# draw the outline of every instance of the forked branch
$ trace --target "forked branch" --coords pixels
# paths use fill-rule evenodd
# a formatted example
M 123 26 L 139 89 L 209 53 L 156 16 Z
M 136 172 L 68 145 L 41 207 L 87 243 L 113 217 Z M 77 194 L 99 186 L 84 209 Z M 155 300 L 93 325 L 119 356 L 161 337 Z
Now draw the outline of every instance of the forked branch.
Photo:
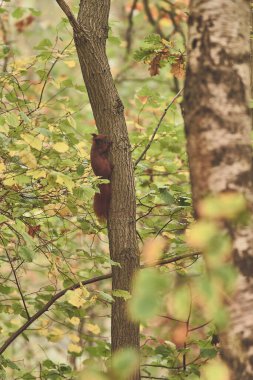
M 17 330 L 8 338 L 0 348 L 0 356 L 7 349 L 16 338 L 20 335 L 34 322 L 41 316 L 60 298 L 65 295 L 68 290 L 74 290 L 83 286 L 87 285 L 107 279 L 111 278 L 113 274 L 109 273 L 107 274 L 92 278 L 88 280 L 82 281 L 62 290 L 54 295 L 43 307 L 28 320 Z M 200 253 L 191 253 L 185 254 L 167 259 L 162 260 L 149 264 L 148 267 L 153 266 L 160 266 L 179 261 L 184 259 L 196 257 L 201 254 Z M 142 270 L 148 266 L 141 266 Z
M 67 17 L 70 23 L 74 30 L 79 30 L 80 28 L 80 27 L 75 17 L 67 3 L 66 4 L 65 0 L 56 0 L 58 4 Z

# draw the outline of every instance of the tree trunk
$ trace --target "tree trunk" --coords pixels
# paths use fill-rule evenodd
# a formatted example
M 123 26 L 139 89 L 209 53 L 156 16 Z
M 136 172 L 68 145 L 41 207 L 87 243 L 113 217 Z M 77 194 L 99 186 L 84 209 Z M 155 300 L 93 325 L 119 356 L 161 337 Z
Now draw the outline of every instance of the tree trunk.
M 250 16 L 251 14 L 250 21 L 251 26 L 250 31 L 250 38 L 251 56 L 250 64 L 251 72 L 251 102 L 253 102 L 253 0 L 250 0 Z M 253 128 L 253 106 L 251 103 L 251 110 L 252 126 Z
M 185 87 L 185 117 L 188 152 L 194 208 L 197 216 L 197 209 L 198 201 L 209 193 L 215 194 L 226 191 L 237 191 L 245 195 L 251 208 L 253 204 L 252 164 L 251 129 L 251 118 L 248 106 L 250 97 L 250 43 L 249 39 L 250 31 L 250 2 L 246 0 L 191 0 L 190 5 L 188 55 L 188 64 Z M 222 347 L 225 358 L 232 370 L 232 379 L 248 380 L 253 379 L 253 228 L 247 228 L 232 231 L 234 250 L 234 262 L 239 271 L 236 293 L 229 306 L 230 318 L 230 325 L 222 342 Z
M 78 18 L 79 29 L 74 30 L 74 38 L 84 80 L 99 133 L 108 134 L 113 142 L 110 152 L 110 159 L 114 167 L 111 181 L 112 187 L 112 196 L 108 224 L 108 229 L 111 259 L 121 264 L 112 268 L 112 289 L 123 289 L 131 292 L 131 283 L 134 273 L 139 267 L 139 256 L 136 232 L 136 211 L 134 174 L 130 151 L 130 146 L 124 114 L 124 108 L 113 81 L 105 50 L 108 31 L 108 18 L 110 7 L 110 0 L 81 0 Z M 121 298 L 115 298 L 112 308 L 111 327 L 112 352 L 125 347 L 132 347 L 139 350 L 139 326 L 128 319 L 126 308 L 126 302 Z M 132 380 L 139 380 L 139 371 L 133 375 Z

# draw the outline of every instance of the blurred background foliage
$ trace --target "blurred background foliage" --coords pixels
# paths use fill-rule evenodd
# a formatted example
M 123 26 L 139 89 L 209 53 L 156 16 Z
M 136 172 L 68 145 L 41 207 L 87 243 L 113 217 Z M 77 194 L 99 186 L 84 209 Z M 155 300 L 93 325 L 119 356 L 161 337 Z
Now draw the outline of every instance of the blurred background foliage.
M 198 379 L 201 371 L 203 380 L 214 379 L 218 367 L 221 380 L 227 379 L 227 371 L 219 361 L 211 361 L 202 372 L 202 366 L 217 356 L 218 351 L 216 329 L 226 323 L 228 317 L 222 307 L 225 289 L 232 289 L 235 274 L 227 263 L 230 250 L 230 240 L 220 227 L 225 220 L 242 217 L 245 205 L 235 196 L 224 196 L 232 215 L 221 213 L 217 198 L 202 205 L 202 219 L 190 228 L 193 218 L 182 112 L 182 98 L 179 92 L 183 87 L 186 56 L 186 25 L 188 14 L 188 0 L 146 0 L 128 1 L 118 0 L 111 3 L 110 28 L 107 50 L 113 76 L 124 104 L 136 176 L 137 230 L 143 262 L 147 263 L 193 253 L 189 258 L 156 268 L 142 270 L 135 280 L 134 292 L 129 308 L 130 316 L 141 321 L 141 366 L 142 378 L 175 379 Z M 89 157 L 91 134 L 96 131 L 92 112 L 81 75 L 69 24 L 55 1 L 9 0 L 0 2 L 1 65 L 0 120 L 0 139 L 1 147 L 0 170 L 1 189 L 0 220 L 0 322 L 1 338 L 0 345 L 60 290 L 73 284 L 110 272 L 110 265 L 118 265 L 110 260 L 106 226 L 98 222 L 92 208 L 93 197 L 99 181 L 92 173 Z M 0 379 L 44 380 L 73 379 L 124 379 L 135 365 L 136 355 L 128 350 L 115 357 L 111 367 L 108 360 L 110 353 L 110 305 L 115 297 L 131 298 L 124 292 L 111 293 L 109 279 L 69 291 L 15 340 L 0 359 Z M 157 127 L 152 144 L 141 160 L 139 159 Z M 67 1 L 74 12 L 78 12 L 78 1 Z M 206 265 L 198 252 L 202 251 L 206 257 Z M 212 216 L 208 210 L 216 206 L 217 210 Z

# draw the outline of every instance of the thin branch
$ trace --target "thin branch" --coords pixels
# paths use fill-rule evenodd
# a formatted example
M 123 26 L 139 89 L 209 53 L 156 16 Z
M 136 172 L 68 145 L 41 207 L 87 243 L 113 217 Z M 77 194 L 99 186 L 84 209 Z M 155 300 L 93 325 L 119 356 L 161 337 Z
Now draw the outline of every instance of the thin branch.
M 189 326 L 192 310 L 192 294 L 190 285 L 189 284 L 190 296 L 190 304 L 188 316 L 186 323 L 186 334 L 184 343 L 184 347 L 186 350 L 186 341 L 188 336 L 189 330 Z M 187 364 L 186 361 L 186 352 L 184 352 L 183 355 L 183 370 L 186 371 Z
M 156 238 L 164 229 L 165 228 L 166 228 L 169 223 L 173 221 L 174 220 L 170 218 L 162 227 L 163 228 L 159 228 L 161 229 L 156 233 Z
M 61 55 L 66 51 L 68 47 L 72 44 L 73 40 L 73 38 L 64 48 L 60 53 L 60 55 L 55 59 L 46 75 L 43 86 L 41 91 L 40 96 L 37 107 L 35 109 L 28 113 L 28 115 L 29 115 L 39 109 L 41 105 L 45 89 L 49 79 L 49 77 L 54 67 L 59 60 Z
M 75 31 L 81 30 L 80 29 L 80 27 L 75 17 L 67 3 L 66 4 L 65 0 L 56 0 L 56 1 L 60 7 L 67 17 L 71 25 L 74 30 Z
M 211 319 L 210 321 L 204 323 L 196 327 L 190 328 L 189 328 L 188 332 L 191 332 L 202 328 L 206 326 L 211 323 Z
M 74 290 L 80 287 L 81 286 L 86 285 L 100 281 L 104 280 L 105 279 L 111 278 L 111 273 L 108 273 L 108 274 L 96 277 L 89 280 L 83 281 L 80 283 L 75 284 L 65 289 L 64 289 L 53 296 L 50 301 L 49 301 L 36 313 L 23 325 L 10 336 L 5 342 L 0 349 L 0 355 L 4 352 L 13 341 L 21 334 L 35 321 L 42 315 L 60 298 L 69 290 Z
M 181 25 L 176 19 L 176 8 L 175 4 L 170 1 L 164 0 L 170 7 L 170 10 L 163 7 L 158 6 L 159 11 L 161 11 L 168 15 L 173 25 L 174 29 L 172 33 L 171 33 L 169 37 L 172 37 L 173 34 L 178 33 L 181 35 L 183 42 L 184 46 L 186 46 L 186 37 Z
M 126 33 L 126 40 L 127 44 L 126 49 L 128 55 L 131 49 L 132 41 L 132 37 L 133 21 L 133 17 L 134 11 L 136 8 L 138 1 L 139 0 L 133 0 L 132 6 L 128 16 L 128 27 Z
M 16 338 L 20 335 L 34 322 L 47 311 L 48 311 L 51 306 L 60 298 L 65 295 L 68 290 L 74 290 L 83 286 L 95 283 L 112 277 L 112 273 L 107 273 L 107 274 L 92 278 L 88 280 L 85 280 L 68 287 L 68 288 L 64 289 L 57 293 L 37 312 L 23 325 L 10 336 L 0 348 L 0 356 L 7 349 Z M 156 261 L 158 262 L 149 263 L 149 265 L 141 265 L 141 269 L 152 266 L 160 266 L 179 261 L 180 260 L 200 255 L 200 253 L 193 252 L 195 253 L 190 253 L 167 259 Z
M 161 124 L 169 109 L 178 97 L 179 97 L 183 90 L 183 87 L 174 97 L 172 100 L 165 109 L 154 131 L 149 142 L 145 148 L 144 150 L 136 161 L 134 165 L 134 167 L 135 169 L 138 164 L 143 158 L 150 147 Z
M 159 25 L 159 19 L 157 20 L 154 19 L 151 11 L 149 7 L 149 0 L 143 0 L 144 9 L 147 16 L 149 22 L 154 28 L 155 32 L 159 34 L 162 38 L 165 38 L 165 36 L 161 29 Z
M 8 258 L 8 260 L 12 269 L 12 270 L 15 280 L 19 293 L 21 297 L 22 301 L 27 317 L 28 321 L 30 320 L 30 317 L 27 306 L 26 305 L 25 299 L 17 276 L 16 271 L 14 267 L 12 262 L 11 257 L 10 257 L 7 249 L 5 249 L 6 254 Z
M 143 376 L 142 374 L 141 378 L 144 379 L 142 378 L 149 379 L 162 380 L 166 380 L 166 378 L 165 377 L 161 377 L 147 376 Z
M 179 370 L 184 368 L 184 365 L 183 365 L 172 367 L 167 366 L 159 364 L 144 364 L 140 366 L 145 367 L 151 367 L 164 368 L 170 370 Z M 187 363 L 187 366 L 193 364 L 201 358 L 201 355 L 198 355 L 196 358 L 191 361 Z

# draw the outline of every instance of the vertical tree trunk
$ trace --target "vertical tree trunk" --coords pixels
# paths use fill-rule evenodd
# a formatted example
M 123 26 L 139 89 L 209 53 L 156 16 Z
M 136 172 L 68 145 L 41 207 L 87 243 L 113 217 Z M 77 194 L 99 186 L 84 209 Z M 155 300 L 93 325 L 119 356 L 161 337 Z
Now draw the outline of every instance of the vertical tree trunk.
M 250 30 L 250 2 L 246 0 L 191 0 L 190 5 L 188 55 L 188 67 L 186 75 L 185 92 L 185 115 L 187 142 L 194 207 L 197 215 L 197 205 L 199 200 L 209 193 L 217 193 L 225 191 L 236 191 L 245 194 L 252 209 L 253 204 L 252 163 L 252 149 L 250 141 L 251 119 L 248 104 L 250 97 L 250 44 L 249 40 Z M 237 291 L 229 307 L 230 315 L 230 325 L 222 344 L 225 358 L 233 372 L 232 379 L 248 380 L 253 379 L 253 228 L 248 227 L 240 230 L 233 231 L 234 255 L 234 262 L 239 271 Z
M 121 264 L 112 268 L 113 279 L 111 288 L 130 291 L 133 274 L 139 268 L 139 257 L 136 233 L 135 196 L 134 174 L 130 151 L 130 146 L 124 114 L 124 108 L 114 84 L 105 50 L 108 31 L 108 19 L 110 4 L 110 0 L 81 0 L 78 18 L 79 29 L 74 30 L 74 38 L 84 80 L 99 133 L 109 134 L 113 142 L 111 150 L 111 160 L 114 167 L 112 178 L 112 196 L 108 226 L 111 259 Z M 116 298 L 112 306 L 111 327 L 112 351 L 127 347 L 139 348 L 139 326 L 128 319 L 126 308 L 126 302 L 121 298 Z M 132 380 L 139 380 L 139 370 L 133 375 Z
M 250 0 L 250 38 L 251 56 L 250 62 L 251 74 L 251 101 L 253 101 L 253 0 Z M 253 126 L 253 107 L 251 103 L 251 110 L 252 128 Z

